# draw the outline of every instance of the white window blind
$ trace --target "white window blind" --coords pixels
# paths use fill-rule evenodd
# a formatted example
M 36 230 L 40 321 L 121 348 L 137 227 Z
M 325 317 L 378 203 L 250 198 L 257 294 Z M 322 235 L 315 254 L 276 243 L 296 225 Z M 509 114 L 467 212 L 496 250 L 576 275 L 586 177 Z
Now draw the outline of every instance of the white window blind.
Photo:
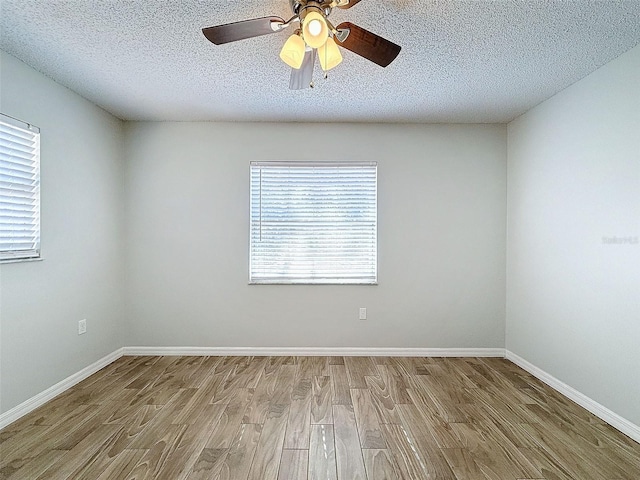
M 40 135 L 39 129 L 4 115 L 0 114 L 0 261 L 5 261 L 38 258 L 40 254 Z
M 352 284 L 375 284 L 377 280 L 377 164 L 373 162 L 363 163 L 251 162 L 250 171 L 251 206 L 250 211 L 250 283 Z

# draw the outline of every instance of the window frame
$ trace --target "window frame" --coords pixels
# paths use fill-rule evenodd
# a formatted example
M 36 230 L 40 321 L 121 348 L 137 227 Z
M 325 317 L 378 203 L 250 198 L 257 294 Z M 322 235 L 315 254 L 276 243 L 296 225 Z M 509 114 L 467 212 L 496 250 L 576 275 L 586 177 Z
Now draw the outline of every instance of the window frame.
M 373 161 L 251 161 L 250 166 L 250 177 L 249 194 L 250 198 L 249 215 L 249 285 L 256 285 L 378 285 L 378 163 Z M 285 275 L 278 276 L 276 271 L 271 279 L 254 270 L 254 236 L 255 232 L 254 197 L 255 196 L 253 175 L 254 169 L 274 167 L 277 169 L 300 168 L 352 169 L 364 168 L 373 169 L 368 172 L 369 176 L 373 175 L 373 181 L 369 180 L 369 186 L 373 185 L 373 194 L 363 195 L 363 206 L 373 207 L 373 232 L 370 236 L 373 245 L 367 253 L 363 255 L 367 260 L 367 268 L 373 273 L 354 278 L 340 277 L 340 268 L 332 272 L 337 277 L 331 278 L 310 274 L 304 277 L 295 278 Z M 363 185 L 367 185 L 367 179 L 363 176 Z M 306 266 L 304 262 L 291 265 Z M 355 231 L 358 227 L 357 225 L 351 228 Z M 261 213 L 258 222 L 262 223 Z M 258 194 L 262 195 L 262 186 Z

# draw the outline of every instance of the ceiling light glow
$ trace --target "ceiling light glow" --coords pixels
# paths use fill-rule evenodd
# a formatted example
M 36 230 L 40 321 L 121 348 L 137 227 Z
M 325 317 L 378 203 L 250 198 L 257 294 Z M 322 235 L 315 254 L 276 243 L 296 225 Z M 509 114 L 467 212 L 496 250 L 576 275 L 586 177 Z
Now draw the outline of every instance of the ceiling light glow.
M 303 21 L 303 34 L 304 40 L 309 47 L 314 48 L 319 48 L 325 44 L 329 35 L 329 29 L 323 16 L 319 12 L 311 11 L 305 17 Z
M 321 21 L 316 19 L 313 19 L 309 22 L 308 31 L 312 36 L 317 36 L 321 34 L 322 30 L 322 25 Z

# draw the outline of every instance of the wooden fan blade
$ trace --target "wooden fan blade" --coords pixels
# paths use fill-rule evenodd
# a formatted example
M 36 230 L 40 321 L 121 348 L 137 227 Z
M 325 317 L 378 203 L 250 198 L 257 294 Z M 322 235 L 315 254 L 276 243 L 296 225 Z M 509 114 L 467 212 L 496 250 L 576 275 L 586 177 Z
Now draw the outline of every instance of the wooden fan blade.
M 340 7 L 338 8 L 347 9 L 352 8 L 355 4 L 360 3 L 358 2 L 362 0 L 349 0 L 349 2 L 345 5 L 338 6 Z
M 241 40 L 273 33 L 280 30 L 272 28 L 272 24 L 284 24 L 285 22 L 282 18 L 275 16 L 266 17 L 203 28 L 202 31 L 206 38 L 213 43 L 219 45 Z
M 317 50 L 313 49 L 306 52 L 300 69 L 291 68 L 290 85 L 290 90 L 299 90 L 309 88 L 313 79 L 313 73 Z
M 401 50 L 400 46 L 375 34 L 353 24 L 349 22 L 344 22 L 337 26 L 337 31 L 348 29 L 350 33 L 342 43 L 337 36 L 334 36 L 336 43 L 341 46 L 383 67 L 387 66 L 397 57 Z

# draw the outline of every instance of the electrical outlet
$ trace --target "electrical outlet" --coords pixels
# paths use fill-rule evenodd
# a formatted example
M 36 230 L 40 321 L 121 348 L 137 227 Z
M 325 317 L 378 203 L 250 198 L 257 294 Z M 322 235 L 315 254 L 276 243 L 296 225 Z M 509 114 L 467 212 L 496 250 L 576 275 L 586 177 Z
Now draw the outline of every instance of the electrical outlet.
M 361 307 L 360 309 L 359 307 L 359 319 L 362 320 L 366 320 L 367 318 L 367 310 L 365 307 Z
M 78 335 L 80 335 L 86 333 L 87 327 L 86 322 L 88 321 L 85 319 L 81 319 L 83 320 L 79 320 L 78 325 Z

